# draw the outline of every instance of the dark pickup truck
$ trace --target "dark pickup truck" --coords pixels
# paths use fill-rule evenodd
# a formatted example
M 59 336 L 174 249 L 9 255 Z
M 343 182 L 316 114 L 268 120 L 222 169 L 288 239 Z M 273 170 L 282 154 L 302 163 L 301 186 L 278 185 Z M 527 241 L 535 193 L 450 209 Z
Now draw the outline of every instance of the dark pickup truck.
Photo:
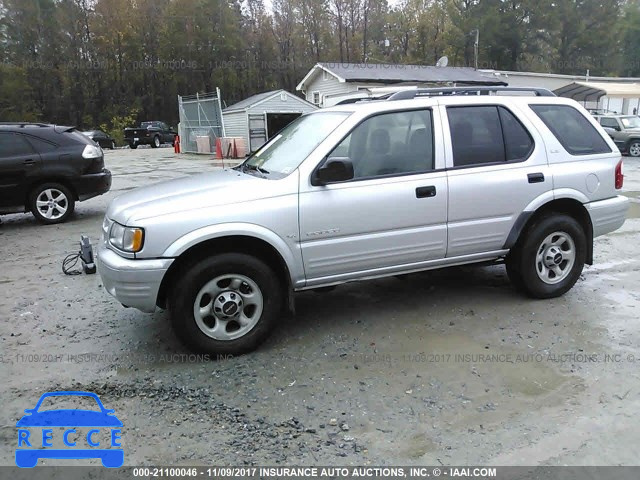
M 148 144 L 157 149 L 162 143 L 169 143 L 174 144 L 176 133 L 166 123 L 159 121 L 149 121 L 141 123 L 139 127 L 129 128 L 124 129 L 125 142 L 129 145 L 131 149 L 136 149 L 140 145 Z

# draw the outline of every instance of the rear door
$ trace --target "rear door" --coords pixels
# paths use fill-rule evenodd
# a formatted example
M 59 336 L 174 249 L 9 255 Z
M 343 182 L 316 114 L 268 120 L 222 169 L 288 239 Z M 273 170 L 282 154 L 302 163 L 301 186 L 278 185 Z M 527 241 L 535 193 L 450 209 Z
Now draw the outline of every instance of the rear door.
M 546 193 L 553 194 L 553 181 L 542 137 L 523 115 L 498 100 L 495 104 L 466 103 L 461 99 L 456 99 L 458 103 L 441 108 L 443 123 L 448 134 L 447 171 L 449 187 L 448 238 L 447 258 L 503 250 L 509 233 L 517 218 L 530 203 Z
M 11 132 L 0 132 L 0 207 L 16 207 L 25 205 L 28 187 L 33 178 L 38 176 L 41 169 L 41 159 L 24 135 Z

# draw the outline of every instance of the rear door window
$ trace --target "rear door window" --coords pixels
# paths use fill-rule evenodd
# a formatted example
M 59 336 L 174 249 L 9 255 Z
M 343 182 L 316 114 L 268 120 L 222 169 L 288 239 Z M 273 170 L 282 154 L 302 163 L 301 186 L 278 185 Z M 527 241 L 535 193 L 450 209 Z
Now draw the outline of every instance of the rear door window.
M 512 112 L 503 107 L 498 107 L 503 133 L 505 145 L 505 151 L 506 161 L 518 161 L 526 159 L 530 154 L 533 149 L 534 145 L 533 139 L 526 129 L 515 116 Z
M 573 155 L 584 155 L 606 153 L 612 152 L 610 148 L 606 142 L 599 133 L 587 119 L 576 109 L 567 105 L 554 105 L 534 104 L 529 107 L 536 113 L 566 150 L 569 153 Z
M 0 133 L 0 157 L 6 158 L 14 156 L 27 155 L 34 153 L 34 150 L 24 137 L 25 136 L 13 133 Z

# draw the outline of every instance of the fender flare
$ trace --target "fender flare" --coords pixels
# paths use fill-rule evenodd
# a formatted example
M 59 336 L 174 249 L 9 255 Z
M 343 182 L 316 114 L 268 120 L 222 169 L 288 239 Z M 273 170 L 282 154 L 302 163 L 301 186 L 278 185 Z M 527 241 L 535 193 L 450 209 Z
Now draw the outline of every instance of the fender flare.
M 284 261 L 290 274 L 292 284 L 297 287 L 300 282 L 304 282 L 304 274 L 301 259 L 296 259 L 294 253 L 283 239 L 273 231 L 259 225 L 239 222 L 237 223 L 227 223 L 208 226 L 194 230 L 184 235 L 176 240 L 166 248 L 162 255 L 165 258 L 177 258 L 192 247 L 208 240 L 213 240 L 219 238 L 234 236 L 239 236 L 252 237 L 265 242 L 275 249 Z

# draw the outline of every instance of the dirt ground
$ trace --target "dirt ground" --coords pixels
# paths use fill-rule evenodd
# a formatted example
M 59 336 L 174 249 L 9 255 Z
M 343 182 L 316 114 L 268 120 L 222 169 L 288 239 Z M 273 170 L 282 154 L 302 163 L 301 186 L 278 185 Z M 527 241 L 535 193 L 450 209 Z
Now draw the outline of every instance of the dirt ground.
M 301 293 L 296 298 L 297 316 L 283 320 L 266 345 L 248 356 L 208 362 L 190 355 L 173 337 L 165 311 L 148 314 L 122 307 L 103 290 L 99 275 L 64 276 L 60 269 L 63 256 L 76 251 L 80 234 L 88 234 L 96 243 L 107 202 L 124 191 L 165 179 L 214 169 L 211 157 L 177 156 L 170 148 L 154 149 L 107 151 L 106 163 L 115 176 L 109 194 L 78 204 L 74 219 L 60 226 L 39 226 L 30 215 L 3 216 L 0 226 L 0 384 L 0 465 L 12 465 L 17 436 L 15 422 L 48 390 L 86 390 L 96 392 L 124 423 L 122 434 L 126 465 L 316 464 L 347 465 L 423 464 L 432 465 L 600 465 L 637 464 L 640 439 L 636 416 L 640 408 L 640 288 L 640 160 L 625 158 L 625 192 L 633 201 L 629 219 L 621 230 L 596 240 L 595 261 L 569 293 L 558 299 L 536 302 L 513 291 L 502 266 L 459 268 L 341 286 L 329 293 Z M 64 464 L 50 459 L 42 464 Z

